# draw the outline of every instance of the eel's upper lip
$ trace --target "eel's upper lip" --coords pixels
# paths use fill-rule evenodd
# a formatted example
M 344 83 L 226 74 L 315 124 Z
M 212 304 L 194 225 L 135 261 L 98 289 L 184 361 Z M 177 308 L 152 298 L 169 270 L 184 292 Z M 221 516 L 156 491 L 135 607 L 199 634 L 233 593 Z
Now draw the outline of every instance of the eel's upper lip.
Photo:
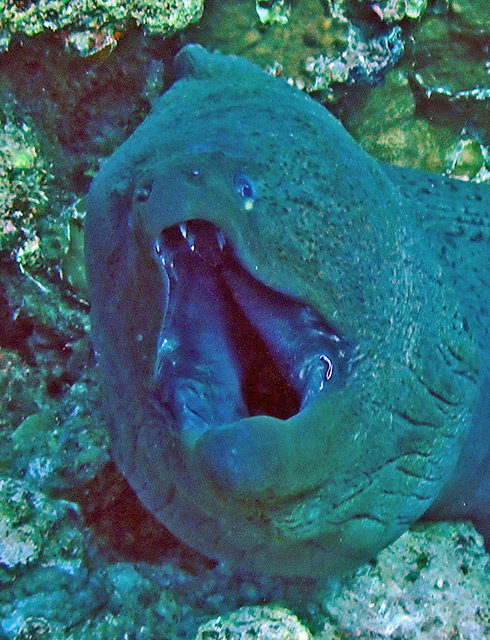
M 347 343 L 319 313 L 304 303 L 278 292 L 255 279 L 242 265 L 236 250 L 223 231 L 210 222 L 196 218 L 164 229 L 156 241 L 155 248 L 168 279 L 169 300 L 160 337 L 155 375 L 156 383 L 155 400 L 188 443 L 192 444 L 207 430 L 253 416 L 266 415 L 284 420 L 296 415 L 319 395 L 339 386 L 346 374 L 349 350 Z

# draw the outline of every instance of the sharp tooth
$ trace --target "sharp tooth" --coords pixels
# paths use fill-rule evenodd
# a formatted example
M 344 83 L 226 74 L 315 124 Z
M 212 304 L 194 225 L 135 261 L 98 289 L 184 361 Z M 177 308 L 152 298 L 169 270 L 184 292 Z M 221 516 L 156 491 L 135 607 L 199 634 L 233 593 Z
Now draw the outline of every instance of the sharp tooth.
M 189 232 L 186 236 L 186 238 L 188 246 L 193 253 L 195 250 L 195 237 L 191 232 L 189 235 Z
M 159 241 L 157 242 L 155 246 L 155 250 L 163 265 L 165 267 L 167 266 L 165 253 L 163 248 Z
M 187 226 L 185 223 L 181 223 L 180 225 L 179 223 L 179 229 L 182 235 L 186 240 L 187 236 Z
M 171 259 L 170 264 L 170 269 L 168 270 L 168 274 L 176 283 L 178 280 L 178 278 L 176 269 L 174 267 L 174 261 L 175 260 Z
M 221 250 L 222 252 L 226 242 L 225 236 L 221 230 L 218 230 L 216 234 L 216 237 L 220 251 Z
M 174 260 L 172 254 L 167 252 L 167 254 L 160 246 L 157 251 L 158 254 L 163 266 L 171 273 L 174 271 Z

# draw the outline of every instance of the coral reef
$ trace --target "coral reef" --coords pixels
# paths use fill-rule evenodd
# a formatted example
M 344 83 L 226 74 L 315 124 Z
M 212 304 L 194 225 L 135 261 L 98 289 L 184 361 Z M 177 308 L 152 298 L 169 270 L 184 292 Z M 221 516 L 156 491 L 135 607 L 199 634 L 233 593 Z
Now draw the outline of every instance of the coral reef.
M 201 625 L 196 636 L 196 640 L 227 640 L 232 637 L 237 640 L 245 640 L 252 637 L 258 640 L 311 640 L 311 635 L 306 627 L 300 622 L 296 616 L 286 609 L 274 606 L 245 607 L 226 616 L 216 618 Z
M 419 525 L 412 531 L 408 532 L 379 555 L 375 565 L 368 565 L 358 570 L 355 575 L 331 586 L 318 589 L 310 601 L 308 618 L 313 640 L 334 640 L 357 638 L 364 640 L 381 640 L 391 638 L 426 640 L 445 640 L 452 637 L 485 639 L 490 631 L 490 590 L 488 586 L 489 558 L 484 549 L 482 539 L 471 526 L 441 523 Z M 196 636 L 196 640 L 229 638 L 261 637 L 261 625 L 273 623 L 272 634 L 277 633 L 277 638 L 308 638 L 308 629 L 298 624 L 298 620 L 287 611 L 273 607 L 246 607 L 226 616 L 214 619 L 202 625 Z M 263 635 L 268 638 L 276 635 Z
M 384 21 L 389 23 L 393 21 L 399 21 L 406 17 L 412 19 L 419 18 L 427 8 L 428 0 L 381 0 L 370 4 L 374 12 Z
M 10 96 L 10 103 L 6 103 L 1 113 L 0 138 L 0 250 L 15 252 L 19 263 L 24 266 L 37 262 L 40 256 L 40 239 L 34 221 L 40 224 L 47 209 L 49 184 L 52 178 L 49 162 L 42 156 L 38 137 L 32 125 L 23 121 L 19 122 L 14 116 L 13 99 Z
M 376 83 L 383 77 L 384 73 L 396 63 L 404 50 L 400 30 L 397 26 L 388 33 L 369 33 L 352 22 L 340 7 L 330 5 L 329 9 L 319 0 L 298 0 L 290 6 L 278 3 L 257 3 L 255 12 L 251 2 L 236 3 L 228 1 L 219 3 L 209 2 L 200 24 L 184 33 L 185 37 L 212 47 L 216 46 L 223 52 L 240 54 L 268 68 L 271 73 L 284 76 L 299 87 L 311 91 L 328 90 L 332 84 L 361 82 Z
M 205 567 L 195 563 L 190 573 L 174 555 L 158 565 L 112 558 L 101 553 L 82 529 L 77 510 L 70 502 L 49 499 L 23 482 L 7 480 L 0 483 L 0 523 L 3 538 L 0 565 L 0 584 L 4 587 L 0 597 L 0 635 L 11 640 L 23 637 L 21 633 L 34 626 L 49 630 L 50 638 L 103 639 L 127 634 L 144 639 L 185 638 L 208 639 L 261 637 L 285 640 L 335 640 L 353 638 L 377 640 L 394 637 L 433 640 L 460 637 L 484 640 L 490 631 L 490 594 L 488 586 L 488 559 L 480 538 L 470 526 L 448 524 L 422 525 L 407 533 L 379 556 L 377 563 L 360 568 L 354 576 L 333 584 L 278 581 L 233 575 L 219 568 Z M 283 602 L 289 611 L 276 604 L 259 606 L 260 601 Z M 237 609 L 244 602 L 256 605 Z M 5 532 L 12 534 L 5 545 Z
M 274 23 L 285 24 L 288 22 L 291 8 L 289 4 L 286 4 L 285 0 L 277 0 L 273 1 L 267 0 L 256 0 L 256 9 L 259 19 L 262 24 L 276 24 Z
M 329 630 L 332 622 L 348 637 L 379 639 L 386 638 L 416 638 L 420 640 L 444 640 L 451 637 L 470 638 L 486 638 L 490 632 L 490 592 L 488 584 L 489 566 L 482 539 L 471 526 L 441 523 L 432 525 L 420 525 L 403 536 L 380 554 L 375 567 L 366 567 L 358 571 L 353 579 L 342 585 L 337 594 L 324 602 Z
M 436 13 L 428 10 L 420 23 L 413 27 L 412 38 L 406 42 L 405 55 L 395 69 L 387 74 L 384 85 L 374 88 L 353 111 L 348 108 L 341 115 L 345 124 L 369 152 L 386 161 L 449 174 L 463 179 L 488 180 L 488 151 L 490 140 L 488 125 L 490 118 L 490 88 L 488 80 L 488 56 L 484 38 L 472 36 L 470 31 L 463 31 L 458 18 L 444 11 Z M 378 119 L 375 113 L 384 115 Z
M 381 87 L 373 89 L 360 109 L 348 121 L 351 132 L 368 152 L 384 161 L 402 166 L 411 166 L 425 170 L 437 172 L 457 173 L 459 178 L 465 175 L 474 178 L 477 174 L 485 177 L 485 164 L 484 151 L 479 155 L 474 154 L 470 157 L 467 151 L 463 160 L 461 156 L 468 143 L 460 149 L 459 132 L 449 124 L 436 124 L 418 115 L 416 101 L 406 73 L 400 69 L 395 69 L 387 75 L 385 84 Z M 376 119 L 376 114 L 382 112 L 384 116 L 383 120 Z
M 490 182 L 490 148 L 475 140 L 468 137 L 462 137 L 450 155 L 451 165 L 448 171 L 449 175 L 458 178 L 466 180 L 472 180 L 476 182 Z
M 403 53 L 404 47 L 399 26 L 393 28 L 389 34 L 370 39 L 366 41 L 358 29 L 350 25 L 348 30 L 346 47 L 340 55 L 334 57 L 321 55 L 316 58 L 309 58 L 306 62 L 306 71 L 313 78 L 309 90 L 313 92 L 327 90 L 334 83 L 345 83 L 352 84 L 362 81 L 369 83 L 376 84 L 390 68 L 394 66 Z
M 415 89 L 420 95 L 420 103 L 432 101 L 446 111 L 448 121 L 453 116 L 471 118 L 472 123 L 483 126 L 490 120 L 490 88 L 488 84 L 488 54 L 486 50 L 487 39 L 484 35 L 474 36 L 463 28 L 457 16 L 444 14 L 430 14 L 414 29 L 410 55 L 413 60 L 413 70 L 411 75 Z M 490 23 L 490 13 L 486 23 Z
M 190 27 L 184 34 L 186 41 L 196 41 L 212 48 L 216 47 L 224 53 L 234 53 L 242 55 L 268 69 L 272 73 L 290 78 L 300 88 L 312 86 L 311 74 L 306 71 L 306 61 L 324 54 L 334 58 L 342 52 L 347 38 L 348 24 L 326 13 L 321 0 L 298 0 L 290 5 L 287 15 L 283 12 L 285 4 L 267 3 L 270 7 L 263 6 L 259 3 L 209 0 L 206 5 L 206 10 L 198 25 Z
M 124 3 L 102 0 L 94 3 L 89 0 L 66 1 L 60 0 L 16 2 L 9 0 L 1 0 L 0 5 L 0 50 L 6 50 L 13 35 L 19 33 L 30 36 L 48 31 L 57 32 L 67 45 L 83 56 L 90 55 L 105 48 L 115 46 L 119 37 L 130 28 L 136 26 L 143 26 L 149 33 L 170 34 L 185 27 L 191 22 L 199 19 L 203 9 L 203 0 L 153 0 L 149 2 L 142 0 L 132 0 Z
M 76 505 L 63 501 L 53 501 L 34 489 L 28 482 L 3 478 L 0 482 L 0 563 L 9 569 L 39 560 L 45 565 L 62 567 L 66 571 L 70 571 L 72 566 L 80 566 L 81 560 L 80 553 L 83 537 L 81 532 L 74 522 L 77 509 Z

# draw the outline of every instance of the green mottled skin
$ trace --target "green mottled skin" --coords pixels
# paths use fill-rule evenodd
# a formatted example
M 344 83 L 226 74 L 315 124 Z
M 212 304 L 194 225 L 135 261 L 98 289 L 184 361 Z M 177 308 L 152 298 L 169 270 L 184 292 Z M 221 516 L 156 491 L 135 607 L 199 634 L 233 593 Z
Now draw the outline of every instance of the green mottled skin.
M 366 155 L 325 108 L 246 61 L 213 54 L 191 45 L 177 59 L 178 82 L 161 98 L 151 115 L 103 166 L 92 187 L 86 227 L 86 258 L 92 305 L 93 334 L 106 391 L 114 458 L 144 503 L 172 532 L 208 555 L 261 572 L 298 575 L 338 575 L 373 557 L 421 516 L 474 518 L 486 534 L 484 499 L 470 503 L 468 496 L 485 495 L 484 473 L 475 479 L 467 470 L 483 464 L 489 448 L 488 427 L 488 332 L 490 271 L 488 261 L 490 188 L 382 166 Z M 288 421 L 260 415 L 211 428 L 188 442 L 171 422 L 160 415 L 149 400 L 154 385 L 158 343 L 170 291 L 153 247 L 162 227 L 197 218 L 207 220 L 222 229 L 246 269 L 265 285 L 305 302 L 336 327 L 353 348 L 349 375 Z M 237 171 L 251 176 L 258 190 L 254 206 L 248 210 L 232 185 Z

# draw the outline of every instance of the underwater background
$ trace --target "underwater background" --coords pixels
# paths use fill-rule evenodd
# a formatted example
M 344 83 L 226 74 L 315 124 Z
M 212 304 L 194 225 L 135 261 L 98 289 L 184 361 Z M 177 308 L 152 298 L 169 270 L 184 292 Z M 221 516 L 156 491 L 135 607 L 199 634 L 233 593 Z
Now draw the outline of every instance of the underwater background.
M 481 537 L 469 523 L 419 523 L 371 562 L 341 580 L 282 579 L 231 572 L 179 543 L 143 509 L 111 461 L 90 337 L 89 306 L 83 266 L 83 224 L 86 192 L 102 158 L 108 156 L 149 113 L 153 101 L 172 83 L 172 58 L 185 42 L 198 42 L 210 48 L 244 56 L 306 91 L 328 107 L 368 152 L 380 160 L 449 175 L 459 179 L 490 183 L 490 6 L 487 0 L 256 0 L 130 1 L 11 0 L 0 2 L 0 348 L 0 640 L 48 638 L 208 639 L 235 638 L 314 639 L 387 638 L 476 639 L 490 637 L 490 589 L 488 559 Z

